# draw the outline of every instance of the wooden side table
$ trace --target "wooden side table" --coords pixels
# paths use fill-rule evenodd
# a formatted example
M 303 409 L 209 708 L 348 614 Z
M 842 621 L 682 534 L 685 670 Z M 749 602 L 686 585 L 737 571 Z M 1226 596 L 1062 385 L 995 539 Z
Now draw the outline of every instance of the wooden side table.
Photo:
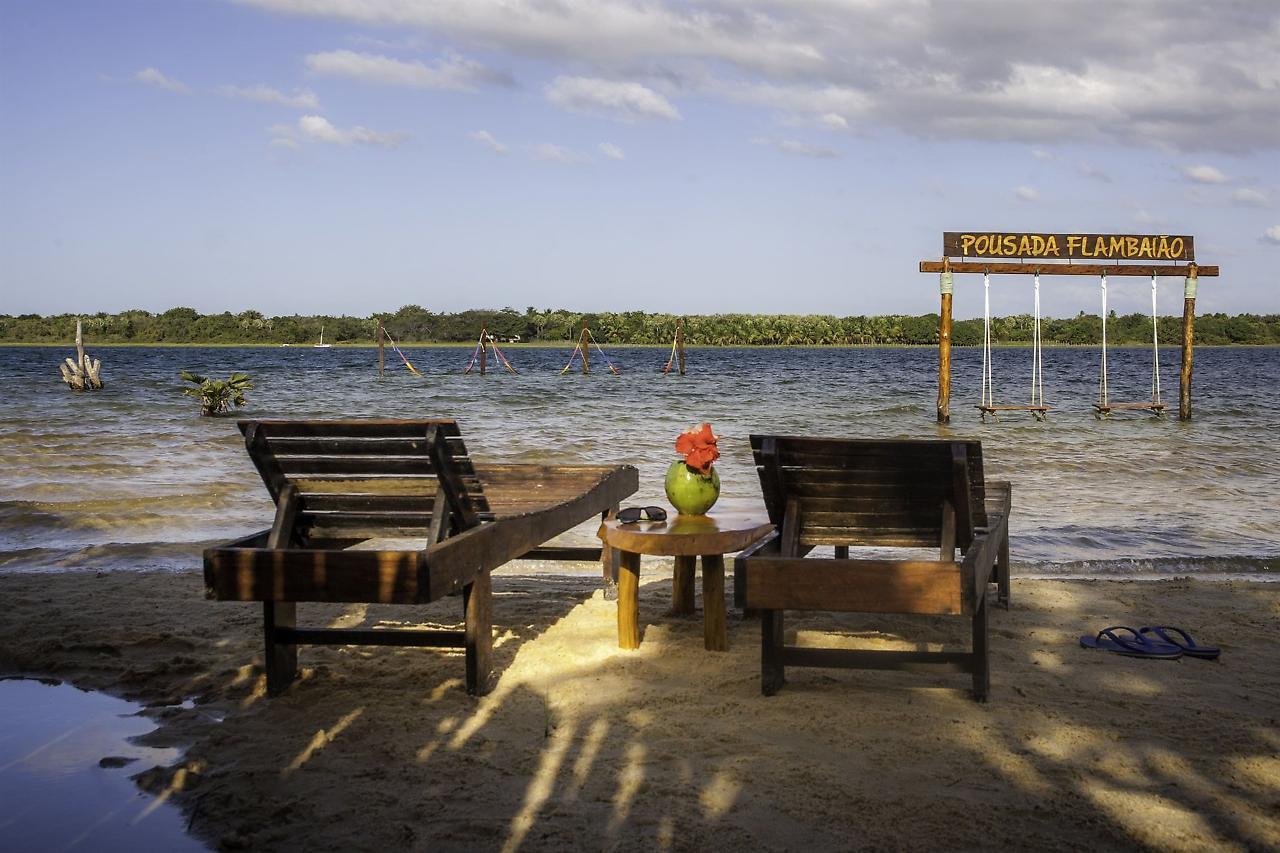
M 694 612 L 694 574 L 697 557 L 702 559 L 704 622 L 704 645 L 707 650 L 727 651 L 724 592 L 724 554 L 739 552 L 775 530 L 764 513 L 725 512 L 702 515 L 673 515 L 663 522 L 642 521 L 626 524 L 612 518 L 605 521 L 598 532 L 602 541 L 620 553 L 617 608 L 619 648 L 636 649 L 640 644 L 638 601 L 640 555 L 675 557 L 673 585 L 673 612 L 687 614 Z

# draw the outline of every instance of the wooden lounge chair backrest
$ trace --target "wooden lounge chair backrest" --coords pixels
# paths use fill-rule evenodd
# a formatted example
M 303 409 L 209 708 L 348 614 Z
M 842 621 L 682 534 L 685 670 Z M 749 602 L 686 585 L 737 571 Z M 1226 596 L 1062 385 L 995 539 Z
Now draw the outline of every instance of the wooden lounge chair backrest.
M 443 419 L 412 420 L 239 420 L 249 454 L 278 507 L 285 492 L 291 492 L 297 513 L 292 532 L 300 540 L 386 536 L 419 536 L 435 542 L 489 519 L 489 507 L 455 421 Z
M 937 546 L 949 540 L 953 528 L 955 547 L 966 549 L 974 537 L 974 529 L 986 527 L 985 492 L 980 442 L 959 440 L 863 440 L 751 435 L 751 443 L 770 520 L 780 529 L 784 552 L 802 553 L 817 545 L 907 547 Z

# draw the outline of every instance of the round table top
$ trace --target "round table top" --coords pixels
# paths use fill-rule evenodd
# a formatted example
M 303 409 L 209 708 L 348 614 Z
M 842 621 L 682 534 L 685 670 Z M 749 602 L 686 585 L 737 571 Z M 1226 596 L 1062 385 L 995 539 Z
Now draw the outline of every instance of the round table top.
M 612 518 L 601 524 L 598 535 L 607 545 L 628 552 L 656 556 L 682 556 L 721 555 L 741 551 L 775 529 L 764 512 L 727 512 L 702 515 L 672 514 L 663 522 L 643 521 L 624 524 Z

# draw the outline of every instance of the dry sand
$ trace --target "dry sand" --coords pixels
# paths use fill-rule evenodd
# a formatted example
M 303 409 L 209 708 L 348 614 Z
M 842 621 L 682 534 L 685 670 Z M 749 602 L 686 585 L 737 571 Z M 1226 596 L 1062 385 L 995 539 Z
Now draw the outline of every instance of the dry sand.
M 992 614 L 992 701 L 980 705 L 969 699 L 968 676 L 790 669 L 788 685 L 772 699 L 759 695 L 759 625 L 730 610 L 728 653 L 704 652 L 699 617 L 669 617 L 670 578 L 660 561 L 646 561 L 641 593 L 642 648 L 630 653 L 616 648 L 615 609 L 586 577 L 496 574 L 496 689 L 481 700 L 464 694 L 461 656 L 429 649 L 303 648 L 303 678 L 281 698 L 263 698 L 258 605 L 206 602 L 199 575 L 151 573 L 0 575 L 0 674 L 36 673 L 158 705 L 193 697 L 194 708 L 165 708 L 150 742 L 187 748 L 180 764 L 140 774 L 140 782 L 185 808 L 193 831 L 215 846 L 272 850 L 825 849 L 1280 850 L 1280 585 L 1251 583 L 1015 581 L 1013 609 Z M 1136 660 L 1078 647 L 1078 635 L 1104 626 L 1154 621 L 1183 626 L 1224 649 L 1220 662 Z M 788 619 L 802 643 L 826 644 L 837 629 L 868 647 L 965 640 L 964 621 L 819 616 Z M 302 606 L 301 619 L 312 624 L 439 624 L 457 621 L 458 598 L 424 608 Z

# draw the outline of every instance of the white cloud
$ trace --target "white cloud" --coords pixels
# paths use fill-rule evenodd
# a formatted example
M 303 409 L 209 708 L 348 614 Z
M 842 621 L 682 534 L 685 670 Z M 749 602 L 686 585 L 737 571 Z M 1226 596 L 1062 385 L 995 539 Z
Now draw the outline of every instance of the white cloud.
M 1069 142 L 1169 147 L 1185 150 L 1252 151 L 1280 146 L 1280 70 L 1275 61 L 1275 33 L 1280 30 L 1280 4 L 1258 1 L 1233 4 L 1227 13 L 1214 3 L 1089 3 L 1087 28 L 1073 3 L 1018 4 L 1016 15 L 1002 13 L 1000 3 L 976 13 L 974 4 L 899 0 L 755 0 L 746 4 L 714 0 L 477 0 L 426 3 L 383 0 L 239 0 L 268 10 L 337 20 L 383 31 L 409 30 L 436 44 L 443 40 L 491 52 L 535 59 L 589 78 L 609 79 L 641 73 L 659 75 L 681 90 L 758 103 L 815 119 L 830 113 L 866 129 L 883 128 L 928 138 L 1018 141 L 1043 147 Z
M 1193 166 L 1185 166 L 1180 169 L 1181 174 L 1191 182 L 1203 184 L 1223 184 L 1229 182 L 1227 176 L 1217 168 L 1209 165 L 1195 165 Z
M 1082 162 L 1079 166 L 1079 173 L 1084 177 L 1106 183 L 1112 183 L 1112 177 L 1101 169 L 1087 162 Z
M 818 118 L 818 121 L 821 125 L 834 130 L 848 130 L 849 124 L 845 117 L 835 113 L 825 113 Z
M 752 144 L 773 148 L 787 154 L 817 159 L 836 159 L 842 156 L 841 152 L 827 147 L 817 146 L 791 139 L 775 139 L 764 137 L 757 137 L 750 140 Z
M 137 72 L 133 75 L 132 80 L 181 94 L 191 94 L 191 89 L 179 81 L 168 77 L 154 67 L 148 67 Z
M 274 147 L 284 148 L 290 150 L 299 150 L 301 146 L 297 139 L 291 136 L 276 136 L 270 141 L 270 145 Z
M 1013 191 L 1015 197 L 1022 201 L 1032 202 L 1040 200 L 1040 195 L 1038 191 L 1031 187 L 1023 185 L 1016 187 Z
M 676 108 L 662 95 L 640 83 L 581 77 L 559 76 L 546 88 L 546 98 L 558 107 L 576 112 L 599 115 L 626 122 L 650 118 L 677 120 L 682 118 Z
M 1280 245 L 1280 224 L 1267 228 L 1263 235 L 1263 239 L 1267 242 Z
M 540 161 L 553 162 L 572 165 L 588 162 L 589 158 L 585 155 L 568 148 L 549 143 L 542 143 L 534 148 L 534 157 Z
M 380 55 L 356 52 L 343 49 L 308 55 L 305 60 L 309 70 L 318 74 L 351 78 L 376 83 L 434 90 L 471 91 L 483 85 L 511 85 L 512 81 L 509 75 L 456 55 L 451 55 L 430 65 L 417 61 L 404 61 Z
M 508 146 L 500 142 L 495 138 L 486 130 L 479 130 L 471 133 L 470 138 L 496 154 L 502 155 L 508 151 Z
M 598 147 L 599 151 L 606 157 L 613 160 L 621 161 L 625 159 L 625 152 L 618 146 L 609 142 L 601 142 Z
M 1147 226 L 1157 225 L 1159 222 L 1156 217 L 1146 210 L 1139 208 L 1134 214 L 1133 218 L 1136 223 L 1140 225 Z
M 1056 156 L 1049 150 L 1042 148 L 1033 148 L 1031 153 L 1034 158 L 1041 161 L 1052 161 Z
M 342 146 L 357 144 L 373 145 L 390 148 L 397 147 L 405 138 L 403 134 L 395 133 L 380 133 L 361 126 L 356 126 L 346 129 L 340 129 L 325 118 L 317 115 L 308 115 L 300 118 L 297 127 L 302 136 L 311 140 Z
M 317 96 L 309 90 L 296 88 L 292 96 L 264 84 L 257 85 L 242 87 L 226 85 L 220 87 L 215 91 L 222 96 L 301 109 L 316 109 L 320 106 Z
M 1252 188 L 1239 188 L 1232 193 L 1231 198 L 1234 203 L 1244 206 L 1263 207 L 1268 207 L 1270 203 L 1269 197 L 1262 191 Z

